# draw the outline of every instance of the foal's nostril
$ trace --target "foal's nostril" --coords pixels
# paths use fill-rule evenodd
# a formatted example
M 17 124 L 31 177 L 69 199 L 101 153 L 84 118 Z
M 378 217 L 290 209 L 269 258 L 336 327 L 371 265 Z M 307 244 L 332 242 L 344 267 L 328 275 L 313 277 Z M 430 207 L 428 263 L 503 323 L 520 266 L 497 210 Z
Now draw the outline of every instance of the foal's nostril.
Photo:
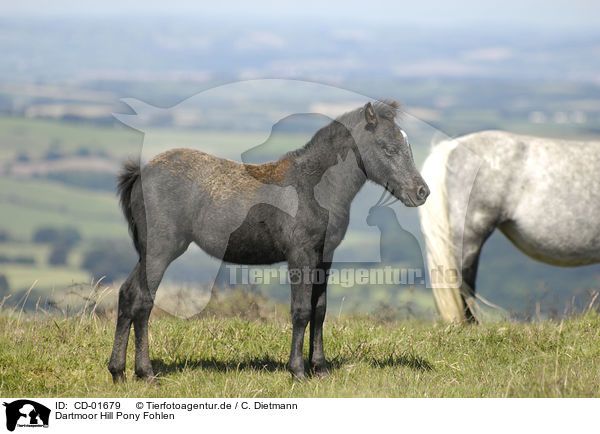
M 429 194 L 429 189 L 425 186 L 420 186 L 417 190 L 416 195 L 419 200 L 423 200 L 426 199 Z

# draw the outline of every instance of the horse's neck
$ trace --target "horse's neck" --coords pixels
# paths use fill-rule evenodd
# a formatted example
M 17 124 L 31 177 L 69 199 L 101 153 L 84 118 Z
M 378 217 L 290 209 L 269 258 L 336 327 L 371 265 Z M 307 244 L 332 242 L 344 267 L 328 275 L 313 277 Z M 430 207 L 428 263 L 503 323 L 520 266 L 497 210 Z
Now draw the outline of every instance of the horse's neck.
M 363 171 L 359 166 L 354 151 L 342 149 L 339 150 L 333 149 L 326 155 L 316 153 L 306 156 L 307 167 L 312 168 L 313 172 L 311 175 L 313 187 L 314 197 L 321 206 L 340 216 L 345 215 L 349 212 L 351 202 L 367 180 Z

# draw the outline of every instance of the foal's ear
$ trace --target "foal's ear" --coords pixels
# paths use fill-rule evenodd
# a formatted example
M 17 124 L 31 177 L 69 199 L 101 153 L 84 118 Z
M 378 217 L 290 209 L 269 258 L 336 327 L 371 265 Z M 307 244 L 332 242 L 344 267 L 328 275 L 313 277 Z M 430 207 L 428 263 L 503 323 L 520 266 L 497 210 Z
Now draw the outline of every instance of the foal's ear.
M 367 128 L 368 128 L 372 129 L 376 127 L 378 122 L 376 114 L 371 102 L 368 102 L 364 107 L 365 118 L 367 123 Z

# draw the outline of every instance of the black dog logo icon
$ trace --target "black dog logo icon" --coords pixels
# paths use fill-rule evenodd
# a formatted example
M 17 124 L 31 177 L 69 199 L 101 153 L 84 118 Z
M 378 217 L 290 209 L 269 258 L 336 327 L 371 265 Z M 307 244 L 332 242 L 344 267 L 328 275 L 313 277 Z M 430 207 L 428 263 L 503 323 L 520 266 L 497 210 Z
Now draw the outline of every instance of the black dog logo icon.
M 19 426 L 25 426 L 29 427 L 42 426 L 47 427 L 49 423 L 50 409 L 34 401 L 28 400 L 19 400 L 9 403 L 2 403 L 6 408 L 6 426 L 9 431 L 13 431 L 19 422 Z

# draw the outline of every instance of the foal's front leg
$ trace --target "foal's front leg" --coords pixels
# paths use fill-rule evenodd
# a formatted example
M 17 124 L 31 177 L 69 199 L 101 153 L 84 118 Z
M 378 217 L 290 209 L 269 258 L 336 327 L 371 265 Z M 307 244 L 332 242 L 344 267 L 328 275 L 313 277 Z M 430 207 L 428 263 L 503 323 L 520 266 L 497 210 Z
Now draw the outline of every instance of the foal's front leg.
M 316 257 L 308 253 L 302 252 L 298 252 L 288 259 L 288 269 L 291 287 L 291 315 L 293 328 L 292 333 L 291 351 L 288 366 L 294 380 L 301 381 L 305 379 L 304 369 L 303 350 L 304 334 L 307 326 L 311 318 L 312 310 L 311 300 L 312 294 L 312 285 L 309 278 L 317 262 Z
M 310 354 L 309 359 L 311 368 L 316 376 L 323 377 L 328 376 L 323 344 L 323 325 L 326 313 L 327 291 L 327 275 L 331 264 L 320 264 L 318 273 L 314 276 L 315 280 L 312 289 L 311 303 L 310 336 Z

